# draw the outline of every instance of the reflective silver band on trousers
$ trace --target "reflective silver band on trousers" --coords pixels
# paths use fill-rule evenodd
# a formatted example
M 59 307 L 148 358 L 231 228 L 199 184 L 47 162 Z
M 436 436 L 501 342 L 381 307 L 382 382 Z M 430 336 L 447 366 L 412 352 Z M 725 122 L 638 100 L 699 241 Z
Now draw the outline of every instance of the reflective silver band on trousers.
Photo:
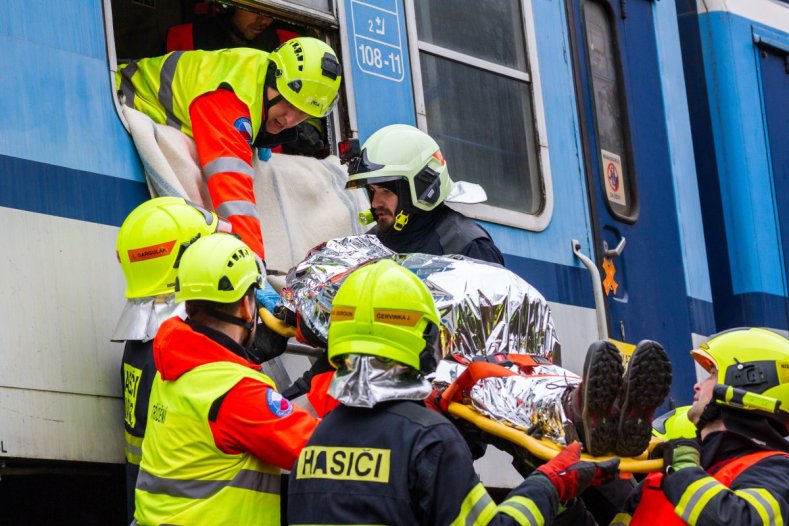
M 203 499 L 211 497 L 226 487 L 231 487 L 279 495 L 281 487 L 280 475 L 269 474 L 250 470 L 242 470 L 231 480 L 186 480 L 157 477 L 141 469 L 137 477 L 136 489 L 155 494 L 162 494 L 174 497 L 179 497 L 195 499 Z
M 208 163 L 203 168 L 203 176 L 206 182 L 213 176 L 219 173 L 231 172 L 245 175 L 254 181 L 255 172 L 252 166 L 251 166 L 241 159 L 234 157 L 220 157 Z
M 173 91 L 172 87 L 175 71 L 178 63 L 184 51 L 175 51 L 166 58 L 160 72 L 160 82 L 158 98 L 164 109 L 166 114 L 166 124 L 173 127 L 180 129 L 182 123 L 174 116 L 173 99 Z
M 246 216 L 253 217 L 259 220 L 260 218 L 258 209 L 251 201 L 237 200 L 235 201 L 227 201 L 223 203 L 216 208 L 216 213 L 220 216 L 226 218 L 233 216 Z

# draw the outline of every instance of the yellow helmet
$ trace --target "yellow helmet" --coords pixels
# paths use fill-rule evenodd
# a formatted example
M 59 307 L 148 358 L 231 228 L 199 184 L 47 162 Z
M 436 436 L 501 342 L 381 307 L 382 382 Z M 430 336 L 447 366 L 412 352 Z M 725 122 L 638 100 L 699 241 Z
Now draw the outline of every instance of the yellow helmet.
M 261 288 L 263 284 L 263 271 L 258 264 L 259 260 L 249 247 L 234 235 L 228 234 L 218 234 L 197 240 L 183 256 L 175 283 L 175 301 L 203 300 L 221 303 L 233 303 L 241 299 L 247 292 L 251 286 Z
M 276 89 L 283 98 L 300 110 L 313 117 L 323 117 L 331 111 L 337 102 L 342 70 L 335 53 L 325 42 L 311 37 L 297 37 L 283 43 L 269 54 L 269 60 L 273 67 L 273 83 L 271 87 Z
M 398 265 L 393 260 L 385 259 L 360 267 L 348 276 L 337 292 L 333 301 L 328 334 L 328 358 L 333 364 L 338 357 L 349 354 L 373 355 L 403 363 L 425 374 L 434 370 L 440 357 L 438 342 L 440 318 L 433 299 L 425 284 L 412 272 Z
M 714 389 L 713 398 L 718 405 L 752 412 L 778 421 L 786 427 L 789 422 L 789 340 L 772 331 L 759 328 L 741 328 L 722 332 L 712 337 L 698 348 L 691 351 L 693 358 L 707 371 L 717 370 L 717 385 Z
M 165 294 L 174 292 L 175 279 L 180 259 L 185 249 L 200 237 L 204 237 L 219 231 L 230 231 L 230 225 L 215 214 L 182 198 L 172 197 L 158 197 L 147 201 L 135 208 L 126 218 L 120 228 L 116 243 L 116 253 L 126 280 L 126 289 L 125 294 L 127 298 L 140 298 Z
M 348 170 L 349 176 L 346 188 L 358 188 L 373 184 L 397 182 L 398 208 L 408 215 L 412 208 L 424 211 L 432 210 L 445 200 L 455 186 L 449 175 L 447 164 L 436 141 L 424 132 L 410 125 L 394 124 L 382 128 L 373 133 L 362 146 L 361 154 L 350 162 Z
M 652 425 L 652 435 L 665 441 L 680 438 L 695 438 L 697 435 L 697 429 L 694 423 L 688 418 L 687 413 L 691 406 L 682 406 L 669 411 L 654 419 Z

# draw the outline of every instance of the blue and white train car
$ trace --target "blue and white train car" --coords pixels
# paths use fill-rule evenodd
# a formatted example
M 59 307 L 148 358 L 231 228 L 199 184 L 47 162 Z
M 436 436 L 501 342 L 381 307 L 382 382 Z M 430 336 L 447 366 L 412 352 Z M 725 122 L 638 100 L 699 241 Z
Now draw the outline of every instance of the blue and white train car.
M 789 256 L 789 2 L 774 0 L 729 1 L 725 0 L 699 1 L 682 0 L 677 2 L 699 183 L 716 323 L 719 330 L 739 326 L 764 326 L 786 331 L 789 327 L 789 295 L 787 285 Z
M 672 399 L 688 403 L 695 377 L 686 351 L 723 321 L 713 300 L 707 254 L 714 248 L 706 238 L 696 173 L 700 150 L 694 153 L 684 79 L 696 65 L 683 62 L 674 0 L 452 0 L 367 0 L 239 0 L 233 4 L 262 9 L 326 38 L 340 53 L 345 71 L 342 103 L 327 123 L 332 142 L 354 134 L 363 140 L 382 125 L 398 122 L 415 124 L 433 135 L 442 146 L 453 178 L 483 184 L 490 201 L 461 209 L 483 223 L 505 255 L 507 265 L 539 289 L 552 305 L 565 367 L 580 370 L 586 348 L 593 339 L 607 336 L 633 345 L 645 337 L 660 340 L 676 363 Z M 117 229 L 128 212 L 149 196 L 140 160 L 119 116 L 112 75 L 118 60 L 160 53 L 166 27 L 186 20 L 195 2 L 178 0 L 7 0 L 0 4 L 0 236 L 3 251 L 0 275 L 2 349 L 0 357 L 0 522 L 23 508 L 27 519 L 43 513 L 36 489 L 58 496 L 56 510 L 90 510 L 83 523 L 107 524 L 122 516 L 122 409 L 118 370 L 122 349 L 108 340 L 123 304 L 123 281 L 113 251 Z M 489 486 L 505 487 L 517 482 L 495 467 L 482 474 Z M 101 499 L 79 507 L 79 494 L 98 491 Z M 746 262 L 760 262 L 752 253 Z
M 688 401 L 695 376 L 686 356 L 694 337 L 714 333 L 713 315 L 676 18 L 673 2 L 582 0 L 559 2 L 522 1 L 498 2 L 454 1 L 450 7 L 438 0 L 346 0 L 343 28 L 350 106 L 355 109 L 350 125 L 363 138 L 388 122 L 409 122 L 429 131 L 443 147 L 453 178 L 481 183 L 488 190 L 487 204 L 462 207 L 463 211 L 482 221 L 505 254 L 507 265 L 537 287 L 551 303 L 563 345 L 563 364 L 579 370 L 589 341 L 604 336 L 633 344 L 646 337 L 660 340 L 678 362 L 673 396 L 677 402 Z

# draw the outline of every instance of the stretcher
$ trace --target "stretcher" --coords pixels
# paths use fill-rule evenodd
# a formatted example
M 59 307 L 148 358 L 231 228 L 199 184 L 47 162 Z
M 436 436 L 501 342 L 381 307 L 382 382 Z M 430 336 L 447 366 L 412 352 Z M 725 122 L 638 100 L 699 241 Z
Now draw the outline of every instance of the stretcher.
M 538 459 L 549 461 L 561 451 L 563 446 L 549 439 L 532 436 L 523 430 L 500 422 L 481 413 L 466 403 L 468 391 L 475 382 L 481 378 L 496 376 L 504 376 L 517 374 L 508 369 L 490 363 L 476 362 L 470 364 L 465 372 L 442 392 L 439 402 L 442 410 L 452 416 L 466 421 L 485 432 L 524 448 Z M 645 473 L 663 470 L 663 459 L 648 459 L 649 452 L 661 441 L 653 437 L 646 451 L 637 457 L 621 458 L 619 470 L 623 473 Z M 613 458 L 610 456 L 601 456 L 597 457 L 586 454 L 581 454 L 583 460 L 598 462 Z M 528 360 L 528 355 L 516 356 L 510 355 L 510 359 L 521 361 Z

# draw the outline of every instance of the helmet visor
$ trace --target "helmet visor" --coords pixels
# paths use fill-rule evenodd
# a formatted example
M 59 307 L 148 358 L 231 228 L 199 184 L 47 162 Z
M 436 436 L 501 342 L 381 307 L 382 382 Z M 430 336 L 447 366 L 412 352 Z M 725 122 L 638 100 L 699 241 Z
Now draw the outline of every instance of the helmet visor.
M 690 352 L 692 356 L 698 364 L 708 372 L 710 372 L 714 369 L 717 369 L 717 365 L 716 362 L 710 354 L 702 349 L 695 349 Z
M 385 168 L 385 165 L 378 164 L 370 161 L 367 155 L 367 150 L 366 148 L 362 150 L 360 155 L 349 160 L 348 165 L 348 174 L 351 176 L 359 174 L 374 172 Z

